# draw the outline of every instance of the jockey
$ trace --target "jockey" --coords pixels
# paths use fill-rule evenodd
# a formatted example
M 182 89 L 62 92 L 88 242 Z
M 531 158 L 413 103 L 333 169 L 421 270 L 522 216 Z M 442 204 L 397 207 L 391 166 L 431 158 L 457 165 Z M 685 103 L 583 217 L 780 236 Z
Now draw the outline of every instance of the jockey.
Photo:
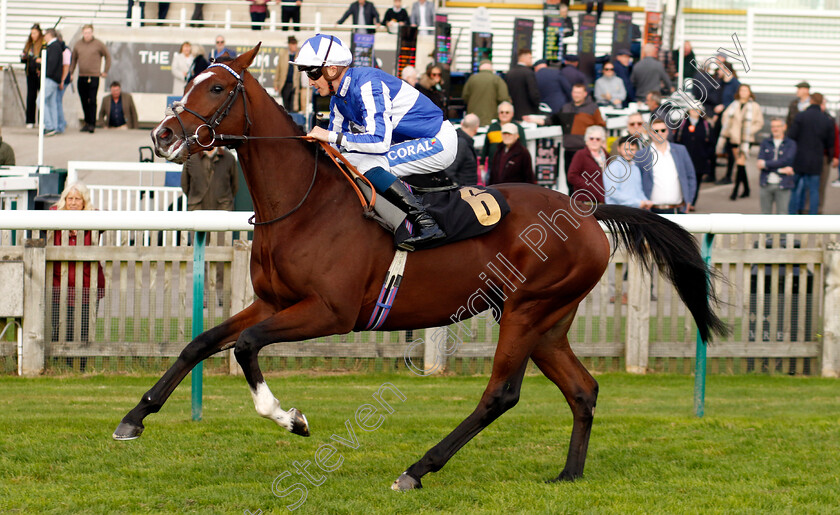
M 292 64 L 308 75 L 310 86 L 317 88 L 320 95 L 331 96 L 329 130 L 315 126 L 308 136 L 333 144 L 372 183 L 376 190 L 405 213 L 416 229 L 416 234 L 400 245 L 407 250 L 419 249 L 446 237 L 445 233 L 398 177 L 439 172 L 454 162 L 457 150 L 457 133 L 439 108 L 412 86 L 381 70 L 368 67 L 350 67 L 352 54 L 338 37 L 319 34 L 304 42 Z

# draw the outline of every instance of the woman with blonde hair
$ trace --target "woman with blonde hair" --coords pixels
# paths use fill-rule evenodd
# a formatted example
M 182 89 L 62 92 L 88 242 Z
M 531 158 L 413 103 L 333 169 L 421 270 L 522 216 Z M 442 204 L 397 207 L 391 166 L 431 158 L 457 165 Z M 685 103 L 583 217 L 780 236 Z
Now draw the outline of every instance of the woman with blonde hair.
M 77 266 L 76 262 L 60 263 L 56 261 L 53 266 L 52 301 L 51 317 L 52 323 L 52 341 L 59 341 L 60 310 L 62 269 L 67 277 L 67 301 L 65 341 L 74 341 L 75 335 L 76 280 Z M 67 185 L 56 205 L 50 210 L 95 210 L 90 198 L 90 191 L 84 183 L 76 182 Z M 82 265 L 81 318 L 79 341 L 89 342 L 90 323 L 91 271 L 91 262 L 85 261 Z M 62 231 L 58 230 L 53 233 L 52 241 L 55 246 L 64 245 L 75 246 L 79 245 L 92 246 L 98 244 L 98 235 L 95 240 L 93 231 L 82 231 L 82 238 L 78 237 L 78 231 L 70 230 L 65 238 Z M 104 297 L 105 281 L 102 265 L 96 262 L 97 276 L 95 297 L 97 301 Z M 85 371 L 87 357 L 80 357 L 80 370 Z M 67 366 L 72 368 L 72 358 L 67 357 Z M 94 315 L 96 311 L 96 303 L 94 303 Z
M 42 48 L 44 44 L 44 37 L 39 24 L 35 23 L 31 27 L 29 36 L 26 41 L 23 51 L 20 55 L 21 62 L 25 64 L 25 71 L 27 83 L 26 122 L 26 128 L 33 128 L 36 120 L 36 111 L 37 97 L 40 86 L 40 56 Z
M 173 95 L 183 95 L 185 87 L 187 83 L 187 79 L 193 60 L 192 51 L 192 47 L 190 43 L 185 41 L 181 45 L 179 51 L 173 55 L 171 70 L 173 77 Z
M 748 84 L 741 84 L 737 91 L 735 100 L 727 107 L 722 116 L 723 126 L 720 136 L 727 138 L 734 154 L 737 171 L 733 189 L 730 199 L 734 201 L 738 196 L 739 185 L 743 182 L 744 188 L 740 198 L 749 197 L 750 190 L 746 172 L 746 159 L 749 153 L 750 145 L 755 142 L 755 136 L 763 126 L 764 122 L 759 104 L 755 101 L 755 97 Z

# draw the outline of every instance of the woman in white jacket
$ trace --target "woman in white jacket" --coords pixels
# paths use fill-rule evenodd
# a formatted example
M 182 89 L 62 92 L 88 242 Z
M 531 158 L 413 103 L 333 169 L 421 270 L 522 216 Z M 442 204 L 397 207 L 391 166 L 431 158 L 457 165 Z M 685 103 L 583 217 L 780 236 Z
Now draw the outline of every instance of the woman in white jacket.
M 741 84 L 739 88 L 735 100 L 726 109 L 723 114 L 723 125 L 720 137 L 729 139 L 736 160 L 737 170 L 733 191 L 730 196 L 730 200 L 736 200 L 740 183 L 744 184 L 743 193 L 739 196 L 743 198 L 749 196 L 750 190 L 745 167 L 750 145 L 755 142 L 755 136 L 763 126 L 764 122 L 759 104 L 755 101 L 755 97 L 749 85 Z
M 185 41 L 181 46 L 179 52 L 173 55 L 171 71 L 173 76 L 173 88 L 172 93 L 175 95 L 183 95 L 186 84 L 186 80 L 193 60 L 191 44 Z

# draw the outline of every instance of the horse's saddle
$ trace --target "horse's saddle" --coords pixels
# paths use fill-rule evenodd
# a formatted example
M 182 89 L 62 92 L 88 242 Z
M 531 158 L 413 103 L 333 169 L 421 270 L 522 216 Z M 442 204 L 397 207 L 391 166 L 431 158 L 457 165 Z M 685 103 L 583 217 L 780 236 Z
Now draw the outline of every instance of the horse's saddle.
M 421 201 L 430 215 L 436 220 L 448 237 L 433 246 L 440 246 L 484 234 L 490 231 L 511 211 L 505 198 L 498 190 L 476 186 L 460 187 L 450 184 L 443 174 L 413 175 L 406 182 Z M 396 245 L 412 236 L 412 225 L 406 219 L 406 214 L 378 194 L 374 208 L 377 222 L 394 235 Z M 357 183 L 367 199 L 371 198 L 370 189 L 365 182 L 357 179 Z

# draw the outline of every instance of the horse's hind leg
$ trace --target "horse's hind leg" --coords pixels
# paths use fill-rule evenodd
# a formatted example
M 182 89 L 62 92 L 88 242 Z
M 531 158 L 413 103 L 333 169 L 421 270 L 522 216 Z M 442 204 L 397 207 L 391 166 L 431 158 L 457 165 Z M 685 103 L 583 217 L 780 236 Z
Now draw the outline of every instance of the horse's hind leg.
M 558 323 L 556 327 L 549 333 L 553 338 L 545 340 L 535 347 L 531 358 L 543 373 L 561 389 L 572 411 L 574 420 L 566 464 L 559 476 L 551 481 L 570 480 L 582 477 L 585 463 L 598 392 L 598 385 L 596 381 L 575 356 L 569 344 L 567 333 L 574 316 L 574 310 Z
M 408 490 L 422 487 L 421 479 L 426 473 L 439 471 L 454 454 L 477 434 L 518 402 L 523 378 L 527 365 L 530 346 L 526 338 L 521 334 L 517 334 L 503 323 L 500 332 L 499 344 L 496 351 L 490 380 L 477 407 L 462 423 L 439 443 L 427 452 L 420 460 L 409 467 L 392 485 L 393 490 Z
M 219 325 L 199 335 L 183 349 L 176 361 L 153 387 L 143 395 L 139 403 L 122 420 L 113 434 L 115 440 L 130 440 L 139 437 L 144 429 L 143 420 L 149 414 L 158 412 L 171 394 L 187 374 L 201 361 L 225 348 L 225 344 L 235 341 L 242 330 L 267 317 L 270 313 L 262 303 L 258 301 Z

